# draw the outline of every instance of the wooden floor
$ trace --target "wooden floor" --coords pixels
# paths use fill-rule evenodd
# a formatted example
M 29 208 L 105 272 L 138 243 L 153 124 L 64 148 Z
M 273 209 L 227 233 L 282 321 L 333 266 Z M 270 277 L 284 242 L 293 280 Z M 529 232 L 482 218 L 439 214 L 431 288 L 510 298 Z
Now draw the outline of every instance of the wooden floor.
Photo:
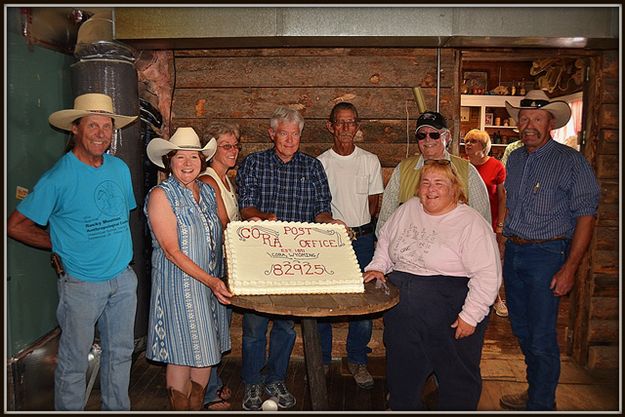
M 486 334 L 482 362 L 483 389 L 478 411 L 500 411 L 499 398 L 503 393 L 519 392 L 527 388 L 523 358 L 510 332 L 508 320 L 493 314 Z M 560 383 L 557 393 L 558 411 L 620 411 L 620 396 L 619 376 L 616 372 L 591 374 L 577 365 L 568 356 L 563 356 Z M 340 411 L 383 411 L 387 409 L 384 357 L 370 357 L 369 369 L 375 380 L 374 389 L 364 390 L 357 387 L 347 369 L 344 358 L 333 361 L 327 381 L 329 396 L 328 400 L 330 409 Z M 141 353 L 137 358 L 132 368 L 130 394 L 133 411 L 165 411 L 169 409 L 165 385 L 165 366 L 147 361 Z M 305 375 L 305 364 L 303 358 L 292 356 L 286 383 L 298 402 L 291 411 L 310 411 L 311 407 Z M 225 355 L 220 370 L 222 379 L 233 391 L 231 411 L 240 411 L 244 387 L 240 380 L 241 360 L 239 355 Z M 87 410 L 99 411 L 100 395 L 96 385 L 87 404 Z

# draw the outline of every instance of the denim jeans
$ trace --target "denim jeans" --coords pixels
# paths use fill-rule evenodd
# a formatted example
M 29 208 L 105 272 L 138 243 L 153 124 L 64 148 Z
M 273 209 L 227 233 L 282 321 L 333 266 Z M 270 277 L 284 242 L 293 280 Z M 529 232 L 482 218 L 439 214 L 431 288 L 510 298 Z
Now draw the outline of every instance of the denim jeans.
M 539 244 L 519 245 L 508 240 L 506 244 L 503 270 L 505 289 L 510 321 L 513 333 L 518 338 L 521 349 L 525 357 L 527 380 L 529 384 L 527 410 L 554 410 L 555 395 L 560 373 L 560 356 L 556 329 L 559 304 L 559 297 L 555 296 L 549 286 L 554 275 L 565 262 L 569 248 L 569 241 L 553 241 Z
M 293 321 L 274 318 L 273 316 L 244 313 L 243 320 L 242 365 L 241 378 L 246 385 L 252 384 L 269 383 L 285 380 L 291 353 L 295 342 L 296 334 Z M 269 320 L 273 321 L 270 339 L 269 356 L 266 361 L 267 331 Z
M 204 400 L 204 404 L 208 404 L 212 402 L 221 400 L 221 398 L 218 394 L 218 391 L 223 387 L 223 383 L 218 373 L 219 364 L 213 366 L 211 370 L 210 378 L 206 388 Z M 227 314 L 227 319 L 230 327 L 232 315 L 232 308 L 228 306 L 226 310 Z
M 367 346 L 372 336 L 372 321 L 369 319 L 350 318 L 346 346 L 348 361 L 357 364 L 367 364 L 367 355 L 372 350 Z M 369 264 L 373 257 L 375 247 L 374 236 L 374 232 L 360 237 L 352 243 L 361 271 Z M 321 344 L 322 355 L 324 364 L 329 364 L 332 359 L 332 322 L 318 320 L 318 328 Z
M 132 268 L 128 267 L 115 277 L 109 280 L 100 282 L 85 282 L 66 274 L 58 279 L 59 303 L 57 309 L 57 318 L 61 331 L 55 374 L 55 409 L 79 411 L 85 409 L 86 375 L 88 367 L 88 354 L 94 341 L 95 326 L 98 326 L 102 351 L 100 361 L 100 384 L 102 403 L 102 410 L 130 410 L 130 401 L 128 392 L 134 342 L 134 327 L 137 299 L 137 278 Z

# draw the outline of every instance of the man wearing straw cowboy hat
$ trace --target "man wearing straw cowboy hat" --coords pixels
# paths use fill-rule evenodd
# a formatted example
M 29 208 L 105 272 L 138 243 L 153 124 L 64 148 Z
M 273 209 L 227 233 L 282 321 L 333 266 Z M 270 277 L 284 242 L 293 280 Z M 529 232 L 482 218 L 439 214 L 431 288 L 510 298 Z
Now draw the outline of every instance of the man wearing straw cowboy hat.
M 521 100 L 519 108 L 505 102 L 508 113 L 516 121 L 523 146 L 511 152 L 507 164 L 507 176 L 505 181 L 507 212 L 503 233 L 506 238 L 503 272 L 511 326 L 525 356 L 528 390 L 522 393 L 501 396 L 502 407 L 518 410 L 554 410 L 556 389 L 560 372 L 560 360 L 556 329 L 559 299 L 570 292 L 575 283 L 575 274 L 592 237 L 594 222 L 599 200 L 599 188 L 592 169 L 581 153 L 552 139 L 550 131 L 565 126 L 572 112 L 566 101 L 551 101 L 542 90 L 532 90 Z
M 114 114 L 111 97 L 98 93 L 88 93 L 76 97 L 73 109 L 61 110 L 50 115 L 49 121 L 54 127 L 71 132 L 74 147 L 41 177 L 33 189 L 10 216 L 7 223 L 7 232 L 10 237 L 29 245 L 53 251 L 58 275 L 59 304 L 57 310 L 57 319 L 61 330 L 55 375 L 55 410 L 83 410 L 86 402 L 86 376 L 88 365 L 88 355 L 94 339 L 94 327 L 98 326 L 102 348 L 100 375 L 103 410 L 130 410 L 128 391 L 132 354 L 134 347 L 134 325 L 137 278 L 129 264 L 133 254 L 128 212 L 136 207 L 129 169 L 121 159 L 105 153 L 111 144 L 114 129 L 123 128 L 138 117 Z M 40 226 L 49 224 L 49 232 Z

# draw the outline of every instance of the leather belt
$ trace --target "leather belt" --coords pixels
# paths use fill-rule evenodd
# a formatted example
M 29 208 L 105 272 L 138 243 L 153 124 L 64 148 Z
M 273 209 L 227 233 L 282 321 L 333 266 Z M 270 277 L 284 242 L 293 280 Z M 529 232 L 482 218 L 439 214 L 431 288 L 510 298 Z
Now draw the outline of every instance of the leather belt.
M 354 236 L 356 239 L 361 236 L 374 232 L 374 228 L 372 223 L 370 223 L 357 227 L 350 227 L 354 233 Z
M 524 239 L 520 237 L 516 236 L 508 236 L 507 239 L 518 245 L 540 244 L 553 241 L 564 240 L 568 240 L 568 238 L 563 236 L 560 236 L 549 239 L 536 240 Z

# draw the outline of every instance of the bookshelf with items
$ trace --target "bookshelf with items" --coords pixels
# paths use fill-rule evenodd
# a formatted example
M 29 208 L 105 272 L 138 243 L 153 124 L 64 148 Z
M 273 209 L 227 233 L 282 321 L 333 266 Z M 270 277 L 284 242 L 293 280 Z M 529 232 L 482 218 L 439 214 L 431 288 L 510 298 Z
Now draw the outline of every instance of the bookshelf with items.
M 461 95 L 461 115 L 460 140 L 470 129 L 477 129 L 484 130 L 489 133 L 491 140 L 491 155 L 500 159 L 507 145 L 508 144 L 515 141 L 519 138 L 515 122 L 508 114 L 505 105 L 506 100 L 515 106 L 519 106 L 520 100 L 524 97 L 518 96 L 490 95 Z M 464 156 L 464 146 L 461 140 L 460 154 Z

